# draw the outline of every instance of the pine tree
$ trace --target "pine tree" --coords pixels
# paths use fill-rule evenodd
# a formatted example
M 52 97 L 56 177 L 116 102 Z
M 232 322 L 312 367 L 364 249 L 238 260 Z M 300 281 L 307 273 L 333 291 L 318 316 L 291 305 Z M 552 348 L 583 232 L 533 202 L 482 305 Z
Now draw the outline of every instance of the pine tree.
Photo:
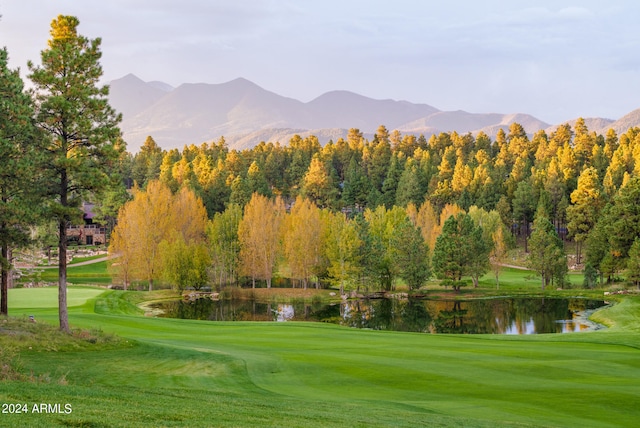
M 640 238 L 636 237 L 633 243 L 630 248 L 629 253 L 629 257 L 627 263 L 627 279 L 632 282 L 640 290 Z
M 450 284 L 458 292 L 463 284 L 462 277 L 470 274 L 470 265 L 472 257 L 473 245 L 472 240 L 478 237 L 473 234 L 474 228 L 473 222 L 468 214 L 460 213 L 454 216 L 449 216 L 443 225 L 442 232 L 436 241 L 432 260 L 434 272 L 438 278 L 446 280 L 442 283 L 446 285 Z
M 553 278 L 560 282 L 556 285 L 564 286 L 564 278 L 568 270 L 567 261 L 562 242 L 558 236 L 553 226 L 549 220 L 547 214 L 542 205 L 540 205 L 536 213 L 529 245 L 530 251 L 528 263 L 529 267 L 541 276 L 542 291 Z
M 39 164 L 43 147 L 42 140 L 36 132 L 33 120 L 33 105 L 31 99 L 24 91 L 24 84 L 17 71 L 8 69 L 8 55 L 6 49 L 0 49 L 0 93 L 2 97 L 0 104 L 0 267 L 1 274 L 0 297 L 0 315 L 8 315 L 8 290 L 11 272 L 11 252 L 14 247 L 26 244 L 29 240 L 27 226 L 34 220 L 38 203 L 34 200 L 38 187 L 35 183 L 39 172 Z
M 49 135 L 48 170 L 51 174 L 49 192 L 53 216 L 57 219 L 59 227 L 59 294 L 58 298 L 60 329 L 69 332 L 67 305 L 66 269 L 67 246 L 66 227 L 73 217 L 80 214 L 79 205 L 85 193 L 105 188 L 109 181 L 109 169 L 119 156 L 114 144 L 121 132 L 118 127 L 121 117 L 108 104 L 108 86 L 98 87 L 103 72 L 99 62 L 101 55 L 100 48 L 101 38 L 90 40 L 78 34 L 77 29 L 79 21 L 76 17 L 59 15 L 51 24 L 51 38 L 46 49 L 41 52 L 41 66 L 35 66 L 29 61 L 30 78 L 34 85 L 38 125 Z
M 400 266 L 400 271 L 399 276 L 409 285 L 410 289 L 419 289 L 430 276 L 430 260 L 429 249 L 421 235 L 420 229 L 414 226 L 408 218 L 398 226 L 393 236 L 393 244 L 396 249 L 396 255 L 395 260 Z
M 528 246 L 529 224 L 535 212 L 536 204 L 536 200 L 534 194 L 533 189 L 528 180 L 526 180 L 519 183 L 514 194 L 514 198 L 512 203 L 513 207 L 513 216 L 515 220 L 521 224 L 521 231 L 524 236 L 525 252 L 529 251 Z

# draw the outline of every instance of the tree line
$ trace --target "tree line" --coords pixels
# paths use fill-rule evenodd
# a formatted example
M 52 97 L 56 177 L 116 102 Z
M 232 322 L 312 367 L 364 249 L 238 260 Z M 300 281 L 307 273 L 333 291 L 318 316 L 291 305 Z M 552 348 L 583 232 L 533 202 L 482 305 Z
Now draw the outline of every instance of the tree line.
M 121 172 L 128 182 L 144 186 L 149 181 L 160 180 L 173 191 L 186 186 L 201 198 L 210 218 L 220 215 L 231 206 L 245 207 L 254 193 L 270 198 L 279 198 L 288 206 L 301 196 L 318 207 L 354 218 L 368 210 L 419 207 L 428 202 L 437 217 L 452 205 L 466 212 L 474 207 L 498 214 L 504 228 L 503 239 L 515 238 L 523 245 L 532 265 L 543 266 L 534 259 L 548 260 L 554 252 L 555 267 L 541 275 L 544 283 L 555 281 L 562 283 L 561 267 L 566 258 L 562 244 L 568 240 L 576 242 L 575 265 L 585 269 L 588 285 L 615 279 L 626 269 L 628 277 L 635 281 L 631 247 L 640 230 L 638 219 L 621 221 L 619 215 L 631 216 L 629 211 L 635 202 L 632 195 L 640 169 L 640 128 L 632 128 L 619 136 L 610 128 L 604 136 L 588 130 L 584 120 L 579 118 L 574 125 L 564 124 L 549 134 L 542 129 L 529 137 L 519 123 L 512 123 L 507 130 L 499 130 L 494 140 L 480 131 L 477 135 L 448 132 L 424 138 L 379 127 L 372 140 L 366 140 L 358 129 L 350 129 L 347 138 L 321 145 L 315 136 L 291 138 L 288 145 L 264 142 L 251 149 L 230 150 L 224 140 L 165 151 L 149 136 L 137 155 L 125 153 L 121 159 Z M 534 254 L 528 246 L 535 236 L 534 245 L 540 245 L 540 237 L 532 233 L 543 228 L 549 237 L 545 238 L 547 254 Z M 436 237 L 432 226 L 423 226 L 420 231 L 433 254 Z
M 445 206 L 439 217 L 428 200 L 419 207 L 410 202 L 407 207 L 393 206 L 390 210 L 381 204 L 350 217 L 345 212 L 319 207 L 308 197 L 299 196 L 287 206 L 280 196 L 270 198 L 255 192 L 244 207 L 233 203 L 208 221 L 203 201 L 190 189 L 183 187 L 175 195 L 161 180 L 151 180 L 144 190 L 133 188 L 133 199 L 125 204 L 119 213 L 109 248 L 113 257 L 111 267 L 114 277 L 127 289 L 132 281 L 145 281 L 151 290 L 157 279 L 171 284 L 179 291 L 191 288 L 198 290 L 212 283 L 219 288 L 245 280 L 254 288 L 258 281 L 270 289 L 274 276 L 289 278 L 294 287 L 319 287 L 322 280 L 344 291 L 356 288 L 392 290 L 400 277 L 411 289 L 419 289 L 433 274 L 450 281 L 454 289 L 459 289 L 463 276 L 470 276 L 477 287 L 479 277 L 488 271 L 493 263 L 498 281 L 499 266 L 506 255 L 505 228 L 497 212 L 471 207 L 468 214 L 455 204 Z

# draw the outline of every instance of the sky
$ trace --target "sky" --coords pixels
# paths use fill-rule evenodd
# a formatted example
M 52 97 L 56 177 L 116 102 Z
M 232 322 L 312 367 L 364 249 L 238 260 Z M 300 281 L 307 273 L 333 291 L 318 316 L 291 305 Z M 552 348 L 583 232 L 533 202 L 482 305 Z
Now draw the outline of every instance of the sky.
M 132 73 L 146 81 L 162 81 L 176 87 L 182 83 L 223 83 L 242 76 L 270 91 L 306 102 L 332 90 L 346 90 L 377 99 L 390 99 L 429 104 L 441 110 L 463 110 L 475 113 L 528 113 L 552 125 L 580 117 L 600 117 L 616 119 L 640 107 L 640 3 L 636 0 L 574 1 L 458 0 L 437 1 L 419 0 L 262 0 L 98 0 L 0 0 L 0 45 L 8 49 L 11 68 L 20 68 L 23 78 L 28 74 L 27 59 L 39 64 L 40 51 L 46 47 L 51 22 L 58 14 L 73 15 L 80 19 L 79 33 L 90 38 L 101 37 L 105 83 Z

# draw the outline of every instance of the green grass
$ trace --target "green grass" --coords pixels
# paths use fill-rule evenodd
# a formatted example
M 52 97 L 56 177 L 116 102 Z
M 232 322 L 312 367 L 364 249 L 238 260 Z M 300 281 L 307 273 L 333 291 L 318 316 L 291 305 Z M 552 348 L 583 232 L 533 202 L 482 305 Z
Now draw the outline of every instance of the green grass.
M 620 303 L 596 313 L 597 318 L 614 326 L 606 331 L 558 335 L 517 336 L 464 336 L 357 330 L 319 323 L 221 323 L 141 317 L 135 306 L 147 293 L 69 287 L 71 325 L 116 334 L 125 341 L 116 349 L 97 344 L 94 349 L 48 351 L 22 347 L 19 359 L 25 371 L 54 380 L 48 383 L 7 381 L 0 384 L 0 402 L 69 403 L 73 409 L 71 414 L 0 415 L 0 426 L 89 426 L 93 427 L 164 426 L 292 426 L 354 426 L 358 427 L 381 426 L 588 426 L 593 427 L 636 426 L 640 416 L 640 297 L 625 297 Z M 55 297 L 46 289 L 10 290 L 10 311 L 16 314 L 27 309 L 40 321 L 56 322 Z M 518 283 L 516 272 L 506 273 L 505 287 L 536 293 L 539 284 Z M 164 298 L 164 292 L 154 293 L 153 298 Z
M 99 254 L 93 256 L 73 257 L 73 258 L 69 264 L 70 265 L 76 264 L 79 263 L 86 262 L 99 259 L 106 257 L 106 254 Z
M 68 266 L 67 271 L 67 276 L 68 282 L 78 285 L 83 284 L 95 284 L 97 285 L 110 284 L 112 280 L 107 268 L 107 261 L 103 261 L 81 266 Z M 40 277 L 42 281 L 53 282 L 57 282 L 58 278 L 58 269 L 46 269 L 41 273 Z
M 22 311 L 27 309 L 46 308 L 52 308 L 57 307 L 58 297 L 58 287 L 44 287 L 36 289 L 27 289 L 23 288 L 17 289 L 12 289 L 10 293 L 10 307 L 13 312 Z M 85 304 L 88 300 L 96 297 L 105 291 L 102 289 L 91 287 L 70 287 L 67 294 L 67 303 L 68 307 L 80 306 Z

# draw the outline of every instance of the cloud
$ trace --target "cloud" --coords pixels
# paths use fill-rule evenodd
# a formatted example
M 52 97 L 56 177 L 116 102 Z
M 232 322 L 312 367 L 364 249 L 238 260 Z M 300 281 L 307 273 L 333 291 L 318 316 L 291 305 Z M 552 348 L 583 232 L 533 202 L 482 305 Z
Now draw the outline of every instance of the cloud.
M 640 33 L 635 21 L 640 12 L 640 3 L 633 1 L 601 1 L 543 0 L 530 4 L 505 0 L 433 2 L 370 0 L 325 0 L 321 2 L 284 1 L 144 0 L 77 1 L 73 0 L 35 0 L 27 2 L 0 2 L 0 38 L 8 46 L 11 63 L 23 67 L 27 59 L 35 60 L 46 45 L 50 21 L 59 13 L 78 15 L 81 33 L 91 37 L 102 37 L 103 65 L 107 81 L 132 72 L 145 80 L 162 80 L 174 85 L 186 82 L 221 82 L 244 76 L 270 90 L 301 100 L 309 100 L 329 90 L 348 89 L 371 97 L 405 99 L 444 108 L 483 111 L 525 111 L 539 114 L 547 121 L 555 120 L 545 113 L 556 108 L 547 100 L 552 99 L 567 112 L 587 107 L 580 88 L 586 88 L 594 94 L 594 109 L 612 108 L 640 99 L 640 84 L 632 75 L 640 66 L 633 53 L 640 50 Z M 614 103 L 602 101 L 605 92 L 620 94 Z

